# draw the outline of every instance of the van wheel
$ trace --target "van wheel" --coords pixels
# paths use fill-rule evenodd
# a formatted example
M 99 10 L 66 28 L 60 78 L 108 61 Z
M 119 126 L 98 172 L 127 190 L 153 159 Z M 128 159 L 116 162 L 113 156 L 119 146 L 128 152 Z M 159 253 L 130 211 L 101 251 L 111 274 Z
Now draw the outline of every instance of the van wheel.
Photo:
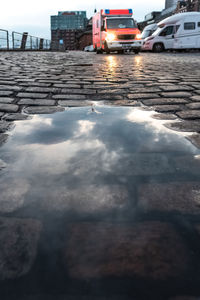
M 103 51 L 102 50 L 98 50 L 97 49 L 96 54 L 103 54 Z
M 159 53 L 164 51 L 164 45 L 161 43 L 158 43 L 154 44 L 153 48 L 153 52 Z

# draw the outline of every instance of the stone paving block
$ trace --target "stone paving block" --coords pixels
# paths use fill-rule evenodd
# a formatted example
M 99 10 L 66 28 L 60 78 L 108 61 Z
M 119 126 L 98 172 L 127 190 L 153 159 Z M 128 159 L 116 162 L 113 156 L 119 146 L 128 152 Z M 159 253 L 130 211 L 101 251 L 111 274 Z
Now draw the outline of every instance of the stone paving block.
M 13 80 L 1 80 L 0 78 L 0 85 L 16 85 L 16 82 Z
M 0 146 L 6 142 L 8 138 L 8 136 L 9 135 L 5 134 L 0 133 Z M 4 165 L 6 164 L 4 163 L 3 163 Z
M 200 119 L 200 110 L 187 110 L 183 111 L 177 112 L 177 114 L 180 118 L 185 119 L 191 120 L 196 119 Z
M 7 91 L 3 90 L 5 91 L 1 90 L 0 91 L 0 97 L 5 96 L 9 96 L 13 94 L 13 91 Z
M 24 111 L 25 113 L 30 114 L 48 114 L 58 112 L 64 111 L 64 108 L 57 106 L 29 106 L 24 109 Z
M 67 236 L 64 260 L 69 275 L 73 278 L 84 280 L 91 279 L 112 277 L 113 278 L 137 276 L 149 279 L 165 280 L 169 278 L 176 278 L 180 276 L 186 271 L 190 260 L 188 251 L 181 237 L 170 224 L 158 222 L 144 222 L 120 224 L 121 223 L 98 223 L 93 222 L 89 223 L 75 223 L 68 225 L 66 230 Z
M 53 99 L 64 100 L 82 100 L 86 99 L 86 96 L 84 95 L 75 95 L 67 94 L 69 95 L 60 94 L 58 95 L 53 95 L 52 97 Z
M 42 227 L 41 223 L 38 221 L 30 219 L 24 219 L 6 218 L 0 217 L 0 245 L 1 243 L 0 252 L 0 280 L 20 278 L 23 275 L 27 274 L 30 270 L 35 260 L 37 252 L 38 243 Z
M 171 212 L 173 211 L 178 213 L 189 214 L 200 214 L 200 183 L 196 182 L 182 182 L 178 183 L 172 182 L 174 183 L 164 183 L 158 184 L 154 183 L 150 184 L 141 184 L 138 188 L 138 207 L 142 210 L 146 212 L 152 211 Z
M 177 119 L 177 116 L 171 113 L 158 113 L 151 116 L 151 117 L 155 119 L 162 120 L 173 120 Z
M 200 102 L 195 102 L 197 103 L 190 103 L 186 105 L 186 107 L 193 110 L 198 109 L 200 109 Z
M 41 99 L 45 98 L 49 95 L 48 94 L 38 93 L 34 93 L 22 92 L 24 93 L 19 93 L 18 92 L 17 97 L 22 98 L 26 98 Z
M 164 92 L 160 94 L 162 97 L 171 98 L 188 98 L 192 96 L 192 94 L 187 92 Z
M 25 89 L 26 92 L 41 93 L 58 93 L 60 89 L 59 88 L 43 87 L 29 87 Z
M 7 112 L 17 112 L 19 108 L 19 106 L 14 104 L 5 104 L 7 103 L 3 104 L 5 103 L 0 103 L 0 111 Z
M 175 86 L 171 85 L 167 86 L 169 85 L 165 86 L 162 86 L 162 90 L 167 92 L 167 91 L 171 92 L 171 91 L 175 92 L 173 91 L 190 91 L 194 90 L 194 88 L 190 86 L 178 85 L 173 85 Z
M 20 105 L 26 105 L 41 106 L 50 106 L 55 105 L 55 100 L 47 99 L 23 99 L 19 100 L 17 104 Z
M 200 132 L 200 122 L 196 120 L 192 121 L 181 121 L 170 123 L 165 124 L 166 127 L 170 129 L 177 130 L 175 131 L 188 132 Z
M 66 94 L 74 94 L 79 95 L 77 94 L 84 95 L 91 95 L 96 93 L 96 90 L 86 89 L 67 89 L 63 88 L 65 89 L 61 89 L 61 93 Z
M 85 100 L 86 101 L 74 100 L 61 100 L 57 102 L 59 103 L 58 104 L 61 106 L 68 107 L 78 107 L 91 106 L 92 104 L 92 102 Z
M 4 97 L 0 97 L 0 103 L 8 103 L 9 104 L 13 102 L 14 100 L 14 98 Z
M 124 99 L 122 100 L 118 100 L 110 102 L 109 101 L 105 102 L 105 104 L 110 105 L 125 106 L 140 106 L 140 103 L 136 101 L 128 100 Z
M 5 114 L 4 116 L 4 120 L 8 121 L 12 121 L 25 120 L 30 118 L 29 116 L 21 113 L 14 113 L 10 114 Z
M 190 97 L 190 100 L 193 101 L 200 102 L 200 95 L 197 95 Z
M 97 94 L 95 95 L 91 95 L 89 96 L 90 100 L 97 101 L 111 100 L 109 101 L 117 100 L 122 100 L 125 98 L 121 95 L 111 94 Z
M 195 134 L 191 136 L 188 136 L 187 138 L 190 142 L 191 140 L 191 143 L 195 146 L 200 149 L 200 134 Z
M 137 100 L 148 99 L 159 98 L 159 95 L 152 93 L 144 93 L 138 94 L 132 93 L 134 94 L 128 94 L 128 98 L 130 99 Z
M 50 87 L 51 85 L 51 83 L 47 83 L 33 82 L 22 82 L 24 83 L 19 83 L 18 82 L 19 86 L 25 87 L 29 87 L 33 86 L 34 88 L 34 86 L 41 87 Z
M 74 89 L 78 89 L 81 88 L 81 85 L 75 84 L 61 83 L 60 84 L 56 83 L 58 84 L 54 84 L 52 85 L 56 88 L 65 88 L 70 89 L 70 88 Z
M 182 98 L 157 98 L 155 99 L 149 99 L 145 100 L 147 99 L 142 100 L 142 103 L 145 105 L 151 106 L 154 105 L 166 105 L 173 104 L 171 105 L 178 104 L 187 104 L 188 102 L 188 101 Z
M 195 90 L 195 93 L 199 95 L 200 95 L 200 90 Z M 200 89 L 200 86 L 199 87 Z
M 182 110 L 182 107 L 179 105 L 157 105 L 152 108 L 155 109 L 156 112 L 161 112 L 159 113 L 163 112 L 165 113 L 166 112 L 176 112 Z
M 106 90 L 105 89 L 103 90 L 101 89 L 97 90 L 97 93 L 100 94 L 107 94 L 105 93 L 112 94 L 127 94 L 127 90 L 119 89 L 112 89 L 110 88 Z
M 22 89 L 22 87 L 16 86 L 2 85 L 0 85 L 0 91 L 21 91 Z
M 143 87 L 138 88 L 134 87 L 131 87 L 130 90 L 132 92 L 134 92 L 138 94 L 147 93 L 155 93 L 162 92 L 162 90 L 158 87 L 145 87 L 141 88 Z
M 7 130 L 11 129 L 11 127 L 10 123 L 9 123 L 4 120 L 2 120 L 4 121 L 0 120 L 0 133 L 6 132 Z

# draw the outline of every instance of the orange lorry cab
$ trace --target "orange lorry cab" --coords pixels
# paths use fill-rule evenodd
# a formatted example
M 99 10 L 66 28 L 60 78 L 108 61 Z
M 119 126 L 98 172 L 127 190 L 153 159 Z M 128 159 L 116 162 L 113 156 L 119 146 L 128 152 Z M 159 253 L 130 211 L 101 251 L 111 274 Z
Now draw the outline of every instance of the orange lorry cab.
M 122 9 L 114 10 L 106 9 L 96 13 L 93 17 L 93 47 L 97 53 L 101 53 L 104 51 L 108 53 L 112 51 L 117 51 L 121 53 L 125 50 L 130 50 L 136 52 L 134 53 L 139 53 L 142 45 L 141 38 L 141 33 L 137 27 L 136 23 L 132 17 L 133 13 L 132 9 Z

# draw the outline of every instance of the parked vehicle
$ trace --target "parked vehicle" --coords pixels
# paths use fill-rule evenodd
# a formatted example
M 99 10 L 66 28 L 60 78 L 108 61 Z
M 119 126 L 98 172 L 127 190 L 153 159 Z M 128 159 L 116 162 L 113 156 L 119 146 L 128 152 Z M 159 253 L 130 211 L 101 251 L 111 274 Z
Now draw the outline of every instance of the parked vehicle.
M 179 49 L 200 49 L 200 12 L 186 12 L 184 13 L 176 14 L 161 21 L 158 25 L 158 29 L 149 37 L 145 39 L 143 46 L 143 50 L 148 50 L 156 52 L 160 52 L 165 50 L 172 49 L 178 50 Z
M 94 50 L 93 45 L 88 45 L 90 46 L 86 46 L 84 49 L 85 52 L 93 52 Z
M 142 32 L 141 39 L 143 40 L 150 36 L 157 30 L 158 26 L 157 24 L 152 24 L 148 25 L 144 28 Z
M 130 50 L 136 52 L 134 53 L 139 53 L 141 46 L 141 33 L 137 27 L 136 23 L 132 17 L 133 13 L 132 9 L 123 9 L 113 10 L 105 9 L 107 10 L 102 10 L 94 15 L 93 20 L 93 46 L 97 53 L 102 53 L 104 52 L 109 53 L 112 51 L 118 51 L 118 53 L 122 53 L 126 50 Z

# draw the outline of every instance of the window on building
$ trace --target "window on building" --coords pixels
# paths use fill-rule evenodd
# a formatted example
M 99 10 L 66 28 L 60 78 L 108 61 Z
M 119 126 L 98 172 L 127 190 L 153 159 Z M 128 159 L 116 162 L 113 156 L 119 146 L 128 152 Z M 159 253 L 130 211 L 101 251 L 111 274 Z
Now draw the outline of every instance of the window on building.
M 194 30 L 195 28 L 196 27 L 194 22 L 187 22 L 189 23 L 184 23 L 184 30 Z

